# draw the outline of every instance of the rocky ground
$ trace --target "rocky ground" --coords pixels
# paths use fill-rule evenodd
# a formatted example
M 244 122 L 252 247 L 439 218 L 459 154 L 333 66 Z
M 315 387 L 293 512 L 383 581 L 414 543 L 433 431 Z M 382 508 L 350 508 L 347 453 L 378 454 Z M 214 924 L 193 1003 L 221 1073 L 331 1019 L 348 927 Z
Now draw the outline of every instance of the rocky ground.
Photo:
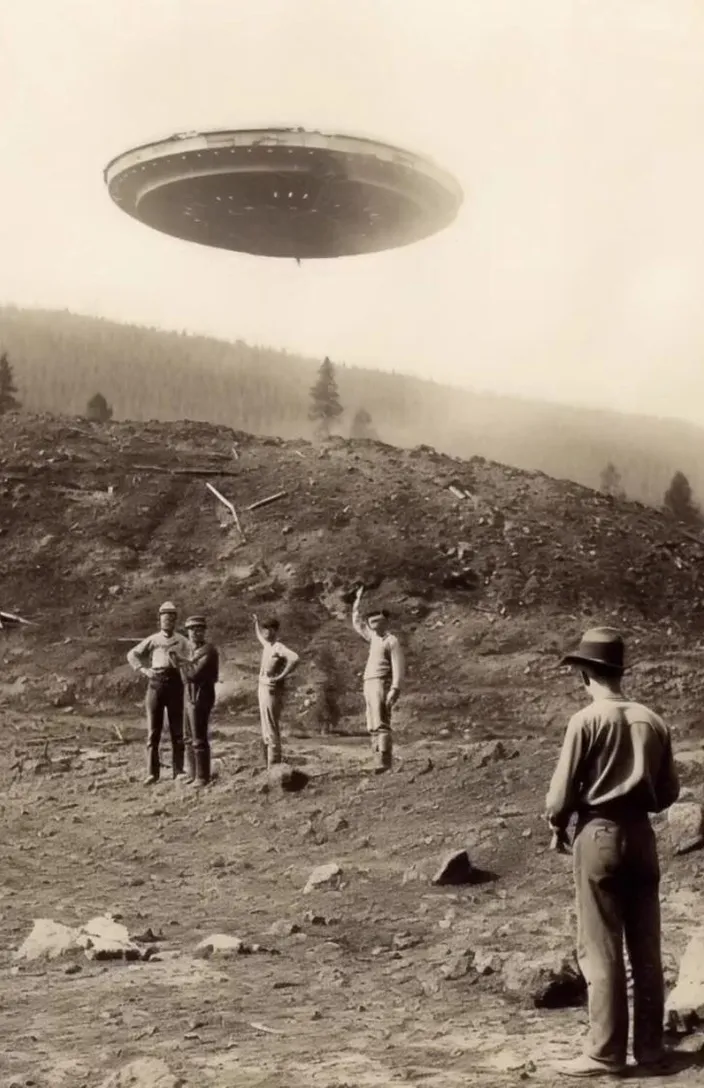
M 0 1084 L 79 1087 L 192 1085 L 351 1088 L 399 1084 L 468 1085 L 559 1084 L 548 1063 L 577 1049 L 585 1026 L 582 983 L 575 971 L 570 859 L 548 852 L 541 805 L 567 716 L 577 704 L 576 685 L 556 668 L 557 655 L 587 621 L 617 621 L 632 639 L 634 689 L 668 714 L 687 791 L 672 820 L 656 820 L 662 850 L 665 947 L 669 988 L 674 988 L 683 961 L 692 976 L 672 998 L 682 1085 L 701 1084 L 704 1040 L 691 1011 L 704 1016 L 704 951 L 698 943 L 704 853 L 700 853 L 704 770 L 700 669 L 701 544 L 655 513 L 631 504 L 616 505 L 581 488 L 489 465 L 345 442 L 323 447 L 263 441 L 196 424 L 91 427 L 83 422 L 17 418 L 3 423 L 0 450 L 0 609 L 25 615 L 38 626 L 1 630 L 0 718 L 7 757 L 0 769 L 0 998 L 3 1027 Z M 213 722 L 216 783 L 200 794 L 167 781 L 145 791 L 141 691 L 123 663 L 128 642 L 153 628 L 155 607 L 168 595 L 188 610 L 207 610 L 225 657 L 224 681 Z M 409 690 L 398 712 L 398 761 L 388 777 L 369 777 L 358 690 L 364 649 L 349 631 L 349 596 L 361 578 L 376 599 L 390 602 L 409 652 Z M 310 781 L 297 793 L 267 782 L 258 766 L 250 613 L 275 608 L 304 663 L 287 708 L 287 757 Z M 432 883 L 445 858 L 465 849 L 473 865 L 460 885 Z M 206 480 L 237 504 L 245 538 L 222 516 Z M 253 512 L 246 506 L 283 489 L 288 495 Z

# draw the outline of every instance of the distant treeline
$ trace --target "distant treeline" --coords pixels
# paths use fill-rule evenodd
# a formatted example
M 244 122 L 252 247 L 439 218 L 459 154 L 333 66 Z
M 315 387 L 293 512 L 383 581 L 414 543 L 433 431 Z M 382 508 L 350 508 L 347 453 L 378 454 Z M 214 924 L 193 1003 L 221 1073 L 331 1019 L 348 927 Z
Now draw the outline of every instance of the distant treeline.
M 86 415 L 88 402 L 100 393 L 117 419 L 205 420 L 255 433 L 295 437 L 311 435 L 310 395 L 321 361 L 263 347 L 126 325 L 69 313 L 0 307 L 0 353 L 7 352 L 20 401 L 27 410 Z M 345 366 L 343 360 L 332 358 L 343 413 L 334 421 L 333 432 L 349 436 L 361 411 L 370 417 L 369 430 L 383 441 L 400 446 L 428 445 L 458 457 L 480 456 L 600 488 L 607 464 L 616 468 L 620 489 L 629 497 L 659 507 L 675 473 L 685 472 L 696 499 L 704 494 L 704 431 L 685 423 L 570 408 L 456 389 L 400 374 Z

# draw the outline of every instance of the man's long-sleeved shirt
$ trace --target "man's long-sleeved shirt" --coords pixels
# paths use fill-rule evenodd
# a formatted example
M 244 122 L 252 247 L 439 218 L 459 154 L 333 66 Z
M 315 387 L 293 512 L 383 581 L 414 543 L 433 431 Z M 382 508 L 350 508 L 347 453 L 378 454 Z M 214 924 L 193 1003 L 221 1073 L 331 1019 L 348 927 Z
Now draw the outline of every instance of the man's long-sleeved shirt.
M 616 804 L 643 814 L 665 810 L 678 799 L 680 786 L 674 760 L 670 733 L 662 718 L 644 706 L 620 696 L 602 698 L 576 713 L 568 723 L 562 749 L 546 798 L 546 813 L 556 827 L 566 827 L 572 813 Z
M 190 661 L 180 667 L 186 682 L 187 695 L 190 701 L 195 703 L 199 696 L 208 697 L 213 697 L 215 692 L 215 686 L 219 679 L 219 653 L 216 647 L 211 643 L 206 643 L 198 647 L 190 646 Z
M 369 653 L 364 673 L 364 680 L 379 680 L 390 681 L 391 686 L 400 692 L 405 674 L 405 659 L 398 638 L 389 632 L 382 635 L 376 634 L 360 615 L 357 609 L 353 608 L 352 619 L 353 625 L 358 634 L 369 643 Z
M 292 666 L 298 663 L 300 656 L 279 641 L 271 643 L 265 640 L 262 643 L 262 655 L 259 676 L 260 684 L 273 687 L 280 681 L 282 672 L 286 669 L 289 664 Z
M 191 646 L 188 639 L 175 631 L 171 636 L 160 631 L 143 640 L 129 651 L 127 655 L 127 661 L 136 672 L 145 667 L 153 669 L 158 674 L 167 674 L 176 673 L 169 654 L 174 653 L 184 657 L 191 658 Z

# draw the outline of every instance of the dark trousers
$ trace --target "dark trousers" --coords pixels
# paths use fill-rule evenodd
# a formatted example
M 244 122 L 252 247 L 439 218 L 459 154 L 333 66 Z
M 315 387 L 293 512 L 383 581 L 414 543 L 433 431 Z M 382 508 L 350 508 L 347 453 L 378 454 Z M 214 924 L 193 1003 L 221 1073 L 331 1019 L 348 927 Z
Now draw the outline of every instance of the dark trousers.
M 624 948 L 624 941 L 631 967 L 633 987 L 633 1049 L 636 1062 L 649 1062 L 661 1056 L 663 1045 L 664 983 L 661 956 L 661 931 L 659 890 L 660 874 L 655 835 L 647 818 L 628 822 L 616 822 L 599 817 L 591 819 L 578 829 L 574 844 L 574 861 L 578 922 L 578 958 L 588 989 L 590 1035 L 588 1052 L 591 1057 L 608 1065 L 626 1063 L 629 1020 Z
M 160 773 L 159 747 L 164 723 L 164 713 L 166 712 L 172 748 L 172 768 L 174 778 L 183 771 L 184 759 L 183 720 L 184 694 L 182 681 L 170 679 L 166 681 L 150 681 L 147 689 L 146 704 L 148 727 L 148 773 L 158 780 Z
M 214 703 L 214 694 L 207 692 L 199 692 L 193 697 L 187 697 L 185 705 L 185 751 L 186 767 L 189 777 L 201 782 L 208 782 L 210 778 L 210 758 L 209 721 Z

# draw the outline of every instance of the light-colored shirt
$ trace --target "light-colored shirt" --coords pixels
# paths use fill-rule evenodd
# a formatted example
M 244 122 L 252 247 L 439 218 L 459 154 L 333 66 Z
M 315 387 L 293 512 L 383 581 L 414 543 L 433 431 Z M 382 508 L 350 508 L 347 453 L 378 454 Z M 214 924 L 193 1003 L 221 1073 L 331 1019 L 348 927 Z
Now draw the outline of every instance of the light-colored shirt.
M 262 645 L 262 653 L 259 676 L 260 683 L 272 686 L 278 682 L 280 675 L 289 664 L 297 664 L 300 656 L 279 641 L 272 643 L 264 641 Z
M 576 713 L 569 721 L 559 759 L 552 778 L 546 800 L 546 812 L 557 826 L 566 826 L 572 813 L 586 807 L 592 809 L 613 802 L 632 804 L 634 809 L 643 813 L 660 812 L 674 803 L 679 795 L 679 781 L 674 761 L 670 732 L 661 717 L 646 707 L 623 696 L 602 698 Z
M 157 670 L 173 669 L 169 654 L 174 653 L 190 659 L 192 646 L 186 637 L 176 632 L 167 636 L 164 632 L 160 631 L 143 640 L 129 651 L 127 655 L 127 661 L 135 671 L 147 667 Z
M 398 638 L 389 632 L 380 635 L 373 631 L 367 622 L 360 615 L 357 609 L 353 609 L 352 618 L 353 625 L 358 634 L 369 643 L 369 652 L 363 678 L 365 680 L 391 680 L 391 687 L 400 691 L 405 675 L 405 659 Z

